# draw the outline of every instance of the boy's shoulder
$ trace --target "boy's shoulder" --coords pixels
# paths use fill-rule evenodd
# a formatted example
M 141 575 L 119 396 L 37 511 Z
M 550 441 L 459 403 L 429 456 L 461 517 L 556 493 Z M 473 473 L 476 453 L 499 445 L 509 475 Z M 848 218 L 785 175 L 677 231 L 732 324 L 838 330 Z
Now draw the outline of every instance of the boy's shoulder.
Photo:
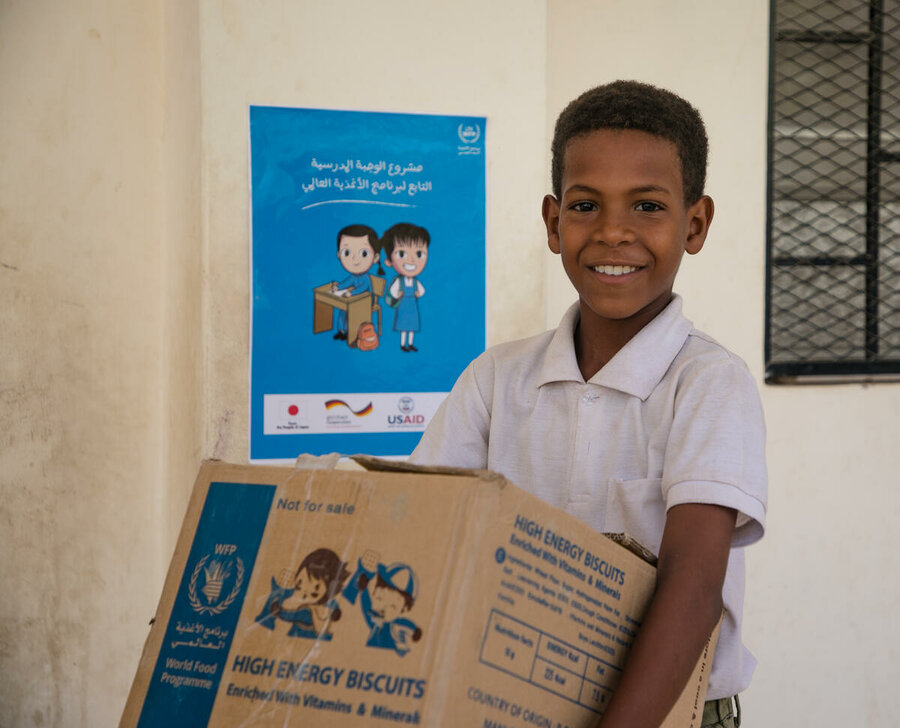
M 549 330 L 542 333 L 519 339 L 503 342 L 490 346 L 474 360 L 471 365 L 478 373 L 499 372 L 506 374 L 527 371 L 540 364 L 547 350 L 555 330 Z
M 692 380 L 699 381 L 714 372 L 733 379 L 753 380 L 749 370 L 741 358 L 708 334 L 698 329 L 682 314 L 680 298 L 676 297 L 668 309 L 643 329 L 602 369 L 591 379 L 592 383 L 633 394 L 644 400 L 662 384 L 678 389 Z M 574 332 L 578 319 L 578 305 L 574 304 L 565 314 L 557 327 L 529 337 L 493 345 L 472 362 L 472 368 L 477 380 L 484 385 L 493 380 L 500 380 L 518 388 L 524 384 L 540 385 L 552 381 L 583 381 L 577 363 L 574 347 Z
M 575 367 L 573 338 L 574 328 L 578 316 L 577 303 L 568 310 L 557 327 L 531 336 L 496 344 L 490 347 L 471 363 L 477 374 L 497 374 L 506 377 L 515 376 L 520 382 L 522 378 L 540 377 L 547 364 L 561 364 Z
M 692 327 L 682 348 L 673 361 L 673 366 L 690 368 L 703 369 L 711 367 L 726 368 L 733 368 L 749 374 L 749 370 L 744 360 L 738 355 L 710 335 L 698 329 Z

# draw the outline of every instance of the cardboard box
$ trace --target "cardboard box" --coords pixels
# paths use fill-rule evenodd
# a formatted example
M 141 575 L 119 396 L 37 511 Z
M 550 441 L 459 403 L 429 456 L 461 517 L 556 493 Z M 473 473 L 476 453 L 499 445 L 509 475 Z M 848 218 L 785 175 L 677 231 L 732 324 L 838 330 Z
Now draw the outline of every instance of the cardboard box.
M 198 476 L 155 619 L 119 726 L 371 726 L 412 725 L 493 728 L 577 728 L 595 725 L 609 699 L 655 586 L 655 568 L 646 560 L 565 513 L 547 505 L 493 473 L 417 468 L 368 459 L 365 466 L 405 472 L 309 470 L 205 463 Z M 714 637 L 664 726 L 682 728 L 699 725 Z

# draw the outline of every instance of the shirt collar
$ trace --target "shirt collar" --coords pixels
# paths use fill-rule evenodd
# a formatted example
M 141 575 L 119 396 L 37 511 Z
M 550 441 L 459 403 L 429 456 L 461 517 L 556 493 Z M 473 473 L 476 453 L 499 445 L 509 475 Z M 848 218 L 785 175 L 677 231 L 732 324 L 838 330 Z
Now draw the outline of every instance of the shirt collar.
M 645 400 L 664 376 L 675 357 L 681 349 L 693 327 L 691 322 L 682 315 L 682 298 L 676 294 L 664 310 L 642 329 L 603 367 L 590 379 L 590 383 L 618 390 Z M 538 387 L 556 381 L 584 381 L 577 364 L 574 346 L 574 331 L 579 319 L 579 305 L 577 301 L 566 311 L 547 348 L 537 383 Z

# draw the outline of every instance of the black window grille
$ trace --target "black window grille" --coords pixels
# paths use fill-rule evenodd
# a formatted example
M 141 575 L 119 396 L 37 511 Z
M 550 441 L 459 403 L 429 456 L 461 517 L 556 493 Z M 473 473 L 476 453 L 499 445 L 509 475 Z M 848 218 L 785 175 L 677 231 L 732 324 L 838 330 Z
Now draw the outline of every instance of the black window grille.
M 766 294 L 766 381 L 773 383 L 838 380 L 900 379 L 900 33 L 900 0 L 771 0 L 768 198 Z

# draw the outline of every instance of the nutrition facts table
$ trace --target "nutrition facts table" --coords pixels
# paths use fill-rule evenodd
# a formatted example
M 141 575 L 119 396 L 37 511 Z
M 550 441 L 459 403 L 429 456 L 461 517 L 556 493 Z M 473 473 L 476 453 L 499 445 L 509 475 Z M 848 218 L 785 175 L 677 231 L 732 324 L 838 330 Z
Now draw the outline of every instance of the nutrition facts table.
M 480 657 L 481 662 L 599 713 L 603 712 L 621 673 L 620 669 L 562 641 L 543 631 L 494 609 L 490 615 L 483 639 Z

